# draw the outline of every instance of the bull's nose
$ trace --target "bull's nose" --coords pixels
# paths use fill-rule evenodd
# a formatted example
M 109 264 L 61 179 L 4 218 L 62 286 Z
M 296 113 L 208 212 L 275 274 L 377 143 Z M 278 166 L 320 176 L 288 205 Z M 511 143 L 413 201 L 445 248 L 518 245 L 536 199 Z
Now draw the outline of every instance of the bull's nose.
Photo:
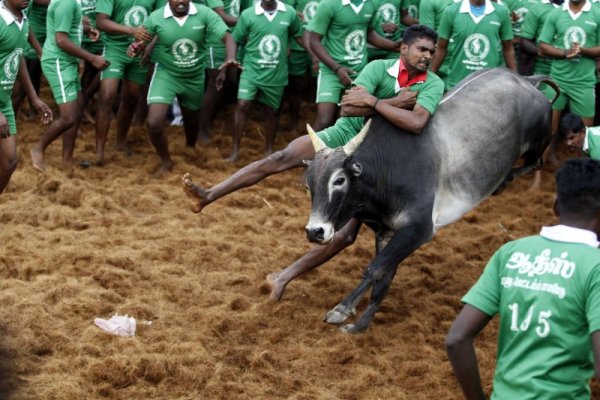
M 305 230 L 307 237 L 309 241 L 313 242 L 322 243 L 324 239 L 324 235 L 325 231 L 322 227 L 312 228 L 308 228 L 308 226 Z

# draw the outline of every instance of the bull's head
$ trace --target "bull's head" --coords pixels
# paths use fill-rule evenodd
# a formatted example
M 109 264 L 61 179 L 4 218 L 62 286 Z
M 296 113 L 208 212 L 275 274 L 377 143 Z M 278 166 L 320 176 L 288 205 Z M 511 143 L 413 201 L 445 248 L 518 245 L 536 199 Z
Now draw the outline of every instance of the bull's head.
M 305 230 L 308 238 L 311 242 L 326 243 L 332 240 L 334 233 L 342 227 L 356 214 L 359 197 L 357 191 L 352 189 L 360 178 L 362 171 L 362 167 L 359 163 L 353 162 L 351 156 L 364 139 L 370 125 L 370 120 L 357 135 L 343 147 L 335 149 L 328 148 L 325 144 L 307 124 L 307 128 L 315 149 L 315 157 L 313 161 L 309 162 L 306 174 L 307 183 L 312 197 L 312 208 L 310 218 Z

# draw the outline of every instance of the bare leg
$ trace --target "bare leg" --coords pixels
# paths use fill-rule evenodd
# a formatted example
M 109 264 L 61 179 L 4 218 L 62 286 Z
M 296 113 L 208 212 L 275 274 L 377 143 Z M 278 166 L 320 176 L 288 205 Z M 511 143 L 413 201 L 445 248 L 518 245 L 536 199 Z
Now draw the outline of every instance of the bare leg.
M 45 150 L 47 146 L 63 134 L 69 134 L 63 143 L 63 162 L 71 162 L 75 139 L 71 136 L 75 135 L 76 139 L 77 126 L 80 118 L 81 92 L 78 100 L 58 105 L 60 112 L 60 117 L 52 122 L 45 130 L 40 141 L 31 148 L 30 152 L 33 166 L 40 171 L 44 172 L 46 168 L 44 157 Z M 69 131 L 74 128 L 74 134 Z
M 279 120 L 279 110 L 270 108 L 271 107 L 266 106 L 266 127 L 265 150 L 265 154 L 268 155 L 273 152 L 273 147 L 275 139 L 277 132 Z
M 298 126 L 300 113 L 302 90 L 304 79 L 304 77 L 300 76 L 289 76 L 289 84 L 286 89 L 288 92 L 287 96 L 289 103 L 289 114 L 290 118 L 291 128 L 294 129 Z
M 147 121 L 150 139 L 156 150 L 161 160 L 161 163 L 157 170 L 154 172 L 154 176 L 158 177 L 171 170 L 173 165 L 168 148 L 168 140 L 164 131 L 165 129 L 164 122 L 168 112 L 169 104 L 150 104 Z
M 17 165 L 17 159 L 16 136 L 12 135 L 5 138 L 0 138 L 0 194 L 4 191 Z
M 220 91 L 216 89 L 215 81 L 219 71 L 215 69 L 207 69 L 206 91 L 204 95 L 202 107 L 200 115 L 200 125 L 198 135 L 198 142 L 207 142 L 210 137 L 210 132 L 218 107 L 221 103 L 225 92 L 225 87 Z
M 251 101 L 247 100 L 238 99 L 234 115 L 233 143 L 233 149 L 231 155 L 226 159 L 231 162 L 237 160 L 239 153 L 240 148 L 241 138 L 247 117 L 248 112 L 252 103 Z
M 127 143 L 127 136 L 134 114 L 132 110 L 135 110 L 138 102 L 138 97 L 140 94 L 140 89 L 141 85 L 132 81 L 124 80 L 123 83 L 121 93 L 121 102 L 117 114 L 117 137 L 115 147 L 118 151 L 121 151 L 131 156 L 131 152 Z M 144 101 L 143 99 L 139 101 Z
M 112 114 L 112 108 L 117 92 L 119 84 L 119 80 L 112 78 L 108 79 L 105 79 L 100 82 L 99 99 L 97 106 L 96 117 L 96 163 L 101 165 L 104 161 L 104 154 L 107 137 L 111 122 Z
M 315 122 L 314 127 L 315 131 L 319 131 L 331 126 L 335 123 L 335 118 L 337 110 L 337 105 L 333 103 L 317 103 L 317 118 Z
M 239 170 L 224 181 L 209 189 L 205 189 L 193 183 L 190 174 L 184 174 L 182 181 L 183 189 L 191 200 L 191 208 L 193 212 L 199 212 L 205 207 L 214 201 L 226 195 L 242 188 L 251 186 L 269 176 L 292 168 L 299 167 L 303 165 L 302 161 L 314 158 L 314 148 L 308 135 L 304 135 L 290 142 L 286 148 L 276 152 L 271 155 L 250 164 Z
M 199 122 L 201 110 L 192 110 L 188 108 L 182 106 L 180 101 L 180 107 L 183 119 L 183 123 L 186 140 L 186 145 L 189 147 L 194 147 L 196 143 L 198 135 L 199 127 Z
M 359 220 L 353 218 L 341 229 L 335 233 L 332 241 L 325 245 L 315 245 L 306 254 L 284 269 L 267 275 L 266 280 L 271 288 L 270 301 L 277 301 L 281 299 L 288 283 L 299 276 L 318 267 L 333 257 L 345 248 L 354 243 L 361 225 Z

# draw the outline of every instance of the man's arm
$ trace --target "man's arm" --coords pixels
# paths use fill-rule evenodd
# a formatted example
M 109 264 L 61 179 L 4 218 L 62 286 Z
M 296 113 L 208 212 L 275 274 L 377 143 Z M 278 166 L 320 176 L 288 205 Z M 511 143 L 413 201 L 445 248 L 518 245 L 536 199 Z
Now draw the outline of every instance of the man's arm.
M 340 65 L 332 58 L 324 47 L 321 41 L 323 36 L 313 32 L 309 32 L 309 44 L 312 51 L 319 59 L 322 62 L 333 71 L 335 72 L 338 78 L 343 85 L 348 85 L 352 83 L 350 76 L 356 74 L 352 69 Z
M 521 50 L 522 48 L 524 52 L 534 56 L 538 56 L 538 49 L 534 41 L 530 39 L 522 38 L 521 36 L 520 40 L 520 44 Z
M 466 400 L 485 400 L 485 396 L 482 388 L 477 359 L 473 342 L 475 338 L 479 333 L 490 321 L 491 317 L 472 306 L 465 304 L 449 331 L 445 344 L 448 356 L 455 374 L 463 392 Z
M 381 49 L 392 51 L 399 51 L 399 46 L 400 48 L 401 41 L 395 42 L 385 38 L 381 36 L 372 28 L 368 28 L 367 33 L 367 39 L 368 43 L 372 45 Z
M 448 39 L 444 39 L 440 38 L 437 43 L 437 47 L 430 65 L 430 70 L 435 73 L 437 73 L 445 58 L 447 54 Z
M 108 15 L 101 13 L 96 13 L 96 25 L 98 29 L 103 31 L 109 34 L 118 35 L 129 35 L 133 36 L 136 40 L 141 41 L 149 42 L 152 40 L 152 36 L 145 30 L 144 30 L 142 25 L 137 27 L 133 27 L 119 24 L 110 19 Z
M 236 25 L 238 19 L 235 17 L 230 15 L 225 12 L 224 7 L 215 7 L 217 8 L 213 8 L 213 9 L 226 24 L 227 26 L 232 27 Z
M 27 66 L 23 58 L 21 58 L 20 63 L 18 74 L 18 78 L 26 94 L 31 101 L 32 105 L 41 116 L 41 120 L 43 124 L 47 124 L 52 121 L 53 117 L 53 113 L 46 103 L 41 100 L 37 94 L 33 85 L 30 79 L 28 71 Z
M 514 48 L 513 43 L 513 39 L 509 40 L 503 40 L 502 42 L 503 54 L 506 66 L 508 68 L 515 72 L 516 72 L 516 61 Z
M 69 54 L 86 61 L 93 65 L 96 69 L 103 70 L 109 65 L 103 57 L 91 53 L 74 44 L 69 38 L 68 34 L 64 32 L 56 32 L 55 37 L 57 46 L 64 51 Z
M 540 42 L 539 45 L 540 54 L 543 56 L 548 57 L 560 59 L 565 58 L 570 58 L 574 57 L 579 53 L 580 49 L 574 46 L 567 50 L 557 48 L 545 42 Z
M 42 53 L 42 48 L 34 33 L 33 32 L 30 27 L 28 35 L 28 41 L 31 46 L 35 51 L 37 56 L 41 59 Z
M 410 26 L 415 24 L 419 24 L 419 20 L 416 19 L 409 14 L 408 9 L 401 9 L 401 23 L 405 26 Z

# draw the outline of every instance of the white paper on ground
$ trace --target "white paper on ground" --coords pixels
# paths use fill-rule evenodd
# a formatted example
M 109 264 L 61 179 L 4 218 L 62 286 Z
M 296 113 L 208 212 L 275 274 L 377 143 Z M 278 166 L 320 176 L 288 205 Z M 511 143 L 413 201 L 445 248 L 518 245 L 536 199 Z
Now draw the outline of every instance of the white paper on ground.
M 136 331 L 136 322 L 135 318 L 124 315 L 125 316 L 114 315 L 108 320 L 99 318 L 95 318 L 94 322 L 96 326 L 105 331 L 112 334 L 120 336 L 134 336 Z

